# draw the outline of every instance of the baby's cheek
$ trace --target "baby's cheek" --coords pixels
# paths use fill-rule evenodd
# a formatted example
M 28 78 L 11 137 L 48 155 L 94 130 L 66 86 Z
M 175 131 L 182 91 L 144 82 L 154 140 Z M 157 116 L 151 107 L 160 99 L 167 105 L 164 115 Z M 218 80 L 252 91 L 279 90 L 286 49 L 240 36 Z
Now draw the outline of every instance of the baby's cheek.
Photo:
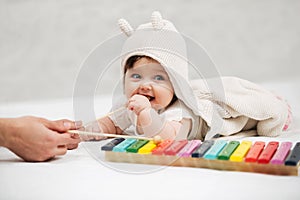
M 136 91 L 137 87 L 136 87 L 132 84 L 126 84 L 124 89 L 126 97 L 129 98 L 134 94 L 136 93 Z
M 166 91 L 169 92 L 173 93 L 174 91 L 172 85 L 171 85 L 167 83 L 163 84 L 162 84 L 158 86 L 160 90 L 164 91 L 165 93 Z

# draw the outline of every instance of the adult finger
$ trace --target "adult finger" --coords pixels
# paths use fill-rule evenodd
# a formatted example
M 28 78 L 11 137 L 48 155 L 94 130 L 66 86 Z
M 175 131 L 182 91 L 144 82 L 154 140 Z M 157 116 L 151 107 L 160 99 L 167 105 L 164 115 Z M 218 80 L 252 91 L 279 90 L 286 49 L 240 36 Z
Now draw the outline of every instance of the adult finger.
M 67 145 L 61 145 L 57 146 L 57 147 L 54 152 L 56 156 L 57 155 L 65 155 L 67 152 Z
M 77 148 L 78 147 L 78 143 L 76 144 L 68 144 L 67 147 L 68 150 L 72 150 Z
M 73 129 L 77 129 L 83 126 L 81 121 L 74 121 L 76 122 L 66 119 L 61 119 L 63 120 L 51 121 L 47 120 L 44 125 L 48 128 L 55 131 L 62 132 L 67 132 L 65 131 Z
M 81 140 L 79 135 L 77 134 L 71 134 L 71 138 L 75 139 L 77 140 L 73 143 L 67 145 L 67 148 L 68 150 L 75 149 L 77 148 L 79 143 Z
M 59 120 L 53 121 L 59 124 L 62 124 L 63 126 L 63 130 L 66 131 L 72 129 L 70 130 L 78 129 L 82 127 L 82 121 L 73 121 L 67 119 L 63 119 Z
M 79 137 L 75 137 L 75 138 L 70 135 L 71 134 L 65 133 L 60 134 L 56 135 L 58 136 L 57 139 L 57 144 L 60 146 L 71 144 L 77 144 L 81 141 Z

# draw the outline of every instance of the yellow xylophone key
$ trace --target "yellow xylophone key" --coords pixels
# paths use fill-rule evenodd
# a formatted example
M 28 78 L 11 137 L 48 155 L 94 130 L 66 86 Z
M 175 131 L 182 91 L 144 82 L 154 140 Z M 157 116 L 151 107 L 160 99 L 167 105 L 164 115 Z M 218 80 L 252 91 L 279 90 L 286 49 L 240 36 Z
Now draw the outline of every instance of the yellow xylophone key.
M 138 153 L 141 154 L 150 154 L 152 151 L 156 146 L 157 145 L 153 142 L 155 141 L 150 140 L 152 141 L 150 141 L 138 150 Z
M 248 152 L 251 147 L 252 143 L 251 141 L 242 141 L 242 142 L 233 153 L 230 157 L 230 161 L 241 162 L 242 162 L 244 158 Z

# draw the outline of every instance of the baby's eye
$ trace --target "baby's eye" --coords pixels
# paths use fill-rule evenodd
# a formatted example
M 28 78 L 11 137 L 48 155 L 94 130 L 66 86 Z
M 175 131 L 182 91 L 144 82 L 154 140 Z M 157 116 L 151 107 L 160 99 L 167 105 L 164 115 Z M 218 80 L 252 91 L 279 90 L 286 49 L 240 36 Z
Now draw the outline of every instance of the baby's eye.
M 156 80 L 165 80 L 163 76 L 159 75 L 157 75 L 153 78 Z
M 137 79 L 140 79 L 142 77 L 138 74 L 133 74 L 132 73 L 131 78 Z

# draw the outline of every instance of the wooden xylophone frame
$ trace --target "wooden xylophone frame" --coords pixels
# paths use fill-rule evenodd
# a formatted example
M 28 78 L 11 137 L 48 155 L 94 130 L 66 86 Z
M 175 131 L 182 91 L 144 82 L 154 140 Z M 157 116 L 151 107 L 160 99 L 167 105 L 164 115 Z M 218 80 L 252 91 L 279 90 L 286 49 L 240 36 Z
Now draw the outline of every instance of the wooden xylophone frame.
M 298 176 L 299 165 L 295 166 L 291 166 L 270 164 L 266 164 L 243 162 L 236 162 L 225 160 L 210 160 L 202 158 L 185 157 L 162 155 L 143 154 L 122 152 L 105 151 L 105 157 L 106 161 L 127 163 L 144 164 L 170 166 L 187 167 L 202 168 L 232 171 L 251 172 L 267 174 L 280 175 L 294 176 Z

